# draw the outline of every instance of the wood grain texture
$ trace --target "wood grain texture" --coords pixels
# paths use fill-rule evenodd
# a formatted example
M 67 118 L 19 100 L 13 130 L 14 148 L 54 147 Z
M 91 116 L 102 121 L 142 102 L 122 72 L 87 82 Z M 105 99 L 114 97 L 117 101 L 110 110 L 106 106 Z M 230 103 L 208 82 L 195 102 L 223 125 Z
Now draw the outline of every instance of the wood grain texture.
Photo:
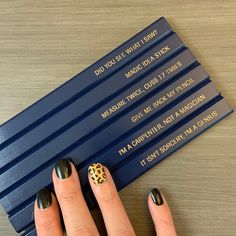
M 167 19 L 211 75 L 214 83 L 232 106 L 236 107 L 236 81 L 235 77 L 236 61 L 236 0 L 218 1 L 151 0 L 143 1 L 124 0 L 120 1 L 108 1 L 44 0 L 39 1 L 27 0 L 0 0 L 0 124 L 7 120 L 101 57 L 127 39 L 163 15 Z M 182 236 L 213 236 L 236 236 L 236 121 L 235 113 L 218 124 L 128 186 L 120 194 L 138 236 L 155 235 L 146 202 L 147 193 L 152 187 L 157 186 L 161 189 L 169 203 L 172 211 L 178 234 Z M 0 214 L 0 236 L 12 236 L 16 234 L 8 222 L 6 214 L 1 209 Z M 96 220 L 100 225 L 100 216 L 98 212 L 94 212 Z

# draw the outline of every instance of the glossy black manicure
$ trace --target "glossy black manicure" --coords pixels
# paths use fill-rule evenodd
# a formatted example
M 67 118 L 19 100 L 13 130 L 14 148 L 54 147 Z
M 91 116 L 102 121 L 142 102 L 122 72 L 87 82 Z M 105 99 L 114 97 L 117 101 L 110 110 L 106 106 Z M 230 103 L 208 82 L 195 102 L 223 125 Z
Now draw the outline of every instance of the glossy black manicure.
M 72 171 L 71 166 L 69 161 L 65 159 L 60 159 L 62 160 L 57 160 L 55 167 L 56 174 L 59 179 L 63 179 L 67 178 L 71 175 Z
M 152 200 L 155 204 L 159 206 L 163 204 L 164 202 L 164 201 L 160 192 L 157 188 L 153 188 L 155 189 L 152 189 L 150 193 L 151 195 Z
M 52 203 L 52 198 L 50 190 L 46 188 L 42 189 L 37 193 L 37 200 L 38 208 L 40 209 L 44 209 L 50 207 Z

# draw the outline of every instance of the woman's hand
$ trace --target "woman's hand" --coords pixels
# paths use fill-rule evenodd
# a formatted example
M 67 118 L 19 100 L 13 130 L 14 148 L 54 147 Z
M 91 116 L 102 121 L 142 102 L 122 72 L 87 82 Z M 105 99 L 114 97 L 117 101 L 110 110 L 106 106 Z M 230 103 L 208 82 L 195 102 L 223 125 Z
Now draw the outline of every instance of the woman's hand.
M 64 236 L 60 218 L 59 207 L 60 207 L 63 217 L 67 234 L 69 236 L 95 236 L 100 235 L 98 231 L 85 201 L 81 190 L 79 178 L 75 166 L 67 160 L 58 160 L 52 174 L 55 192 L 58 199 L 47 189 L 43 189 L 38 192 L 34 211 L 36 228 L 38 236 Z M 134 230 L 121 201 L 110 173 L 108 169 L 99 163 L 95 163 L 90 166 L 88 170 L 88 176 L 90 185 L 99 205 L 105 224 L 108 236 L 131 236 L 135 235 Z M 158 236 L 176 236 L 176 232 L 174 226 L 169 208 L 163 196 L 157 189 L 153 189 L 148 196 L 148 205 L 155 227 Z

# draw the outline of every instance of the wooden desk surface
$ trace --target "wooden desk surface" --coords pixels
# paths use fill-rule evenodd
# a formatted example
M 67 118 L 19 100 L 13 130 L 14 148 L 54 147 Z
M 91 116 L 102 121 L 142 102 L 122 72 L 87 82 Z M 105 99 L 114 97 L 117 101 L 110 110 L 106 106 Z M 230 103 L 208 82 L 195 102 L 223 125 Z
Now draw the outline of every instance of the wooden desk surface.
M 88 0 L 84 1 L 68 0 L 43 0 L 39 1 L 27 0 L 0 0 L 0 124 L 10 118 L 98 59 L 143 28 L 151 23 L 161 16 L 165 16 L 211 75 L 216 86 L 223 94 L 232 106 L 236 107 L 236 0 L 220 1 L 210 1 L 204 0 L 192 1 L 168 0 L 129 1 L 125 0 L 119 1 L 100 1 Z M 221 122 L 141 177 L 121 192 L 121 196 L 138 236 L 154 235 L 153 227 L 146 203 L 146 198 L 149 190 L 154 186 L 160 187 L 169 202 L 177 229 L 178 235 L 183 236 L 230 236 L 236 235 L 236 123 L 235 113 Z M 6 215 L 0 210 L 0 236 L 11 236 L 16 235 L 8 222 Z

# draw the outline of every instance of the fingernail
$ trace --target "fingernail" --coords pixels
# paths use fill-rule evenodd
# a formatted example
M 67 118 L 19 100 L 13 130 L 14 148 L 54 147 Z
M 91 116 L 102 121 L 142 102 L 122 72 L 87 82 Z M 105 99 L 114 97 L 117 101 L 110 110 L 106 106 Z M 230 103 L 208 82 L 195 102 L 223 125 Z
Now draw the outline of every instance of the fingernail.
M 89 166 L 88 171 L 92 179 L 95 184 L 101 184 L 105 182 L 106 181 L 106 177 L 104 168 L 101 163 L 94 163 Z
M 155 189 L 152 189 L 150 193 L 151 195 L 152 200 L 155 204 L 159 206 L 163 204 L 164 202 L 163 198 L 160 192 L 157 188 L 153 188 Z
M 71 166 L 69 161 L 65 159 L 60 159 L 62 160 L 57 160 L 55 166 L 55 168 L 56 174 L 59 179 L 63 179 L 67 178 L 71 175 L 72 171 Z
M 40 190 L 37 194 L 37 204 L 39 209 L 45 209 L 51 206 L 52 202 L 52 198 L 50 190 L 46 188 L 44 188 Z

